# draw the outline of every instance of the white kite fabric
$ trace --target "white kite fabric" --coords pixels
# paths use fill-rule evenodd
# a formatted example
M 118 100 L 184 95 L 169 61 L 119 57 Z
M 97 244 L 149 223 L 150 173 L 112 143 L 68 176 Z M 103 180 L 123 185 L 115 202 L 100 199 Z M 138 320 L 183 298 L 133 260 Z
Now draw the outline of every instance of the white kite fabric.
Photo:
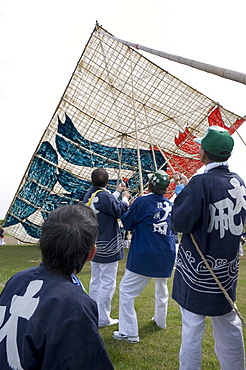
M 232 135 L 244 121 L 243 118 L 225 109 L 207 97 L 164 70 L 130 47 L 110 37 L 108 32 L 101 27 L 96 26 L 88 42 L 49 124 L 34 153 L 21 183 L 6 215 L 4 225 L 6 232 L 23 242 L 36 244 L 40 235 L 40 227 L 51 211 L 59 206 L 81 202 L 84 194 L 91 184 L 91 173 L 94 168 L 103 167 L 109 171 L 109 189 L 114 189 L 118 181 L 124 180 L 133 197 L 143 193 L 148 181 L 147 174 L 161 168 L 166 170 L 170 176 L 176 171 L 185 173 L 190 178 L 202 165 L 199 160 L 199 148 L 193 138 L 203 136 L 209 124 L 225 127 Z M 171 184 L 166 195 L 171 198 L 173 188 Z

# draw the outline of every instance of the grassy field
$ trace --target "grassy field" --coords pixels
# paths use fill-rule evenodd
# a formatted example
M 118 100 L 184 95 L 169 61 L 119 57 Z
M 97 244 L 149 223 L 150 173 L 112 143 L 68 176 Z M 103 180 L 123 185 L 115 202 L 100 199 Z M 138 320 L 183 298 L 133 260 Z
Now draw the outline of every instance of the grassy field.
M 173 370 L 178 369 L 178 358 L 181 336 L 181 317 L 177 303 L 170 298 L 169 305 L 167 323 L 167 328 L 163 330 L 158 328 L 151 320 L 154 312 L 154 282 L 153 278 L 140 297 L 135 300 L 135 307 L 137 311 L 138 317 L 140 341 L 138 344 L 131 344 L 124 341 L 117 341 L 112 338 L 112 332 L 117 329 L 117 325 L 112 327 L 100 328 L 100 332 L 115 370 Z M 7 280 L 16 272 L 27 268 L 31 266 L 38 265 L 40 261 L 40 252 L 37 246 L 25 245 L 5 245 L 0 247 L 0 292 Z M 207 317 L 205 333 L 203 341 L 203 359 L 202 370 L 219 370 L 220 367 L 214 352 L 211 320 Z M 246 253 L 240 260 L 240 269 L 238 285 L 237 304 L 241 314 L 246 321 Z M 118 317 L 118 292 L 119 283 L 123 275 L 125 267 L 125 259 L 119 263 L 117 289 L 113 299 L 112 315 L 113 319 Z M 90 264 L 86 263 L 85 267 L 79 277 L 87 289 L 88 288 L 90 276 Z M 172 277 L 168 281 L 170 295 L 171 297 Z M 244 335 L 246 339 L 246 331 L 244 328 Z

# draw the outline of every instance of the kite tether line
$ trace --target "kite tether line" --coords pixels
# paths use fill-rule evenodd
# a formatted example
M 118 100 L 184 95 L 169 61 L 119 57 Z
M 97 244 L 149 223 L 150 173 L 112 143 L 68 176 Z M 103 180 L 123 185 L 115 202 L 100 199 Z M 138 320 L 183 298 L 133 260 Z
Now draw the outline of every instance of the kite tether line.
M 196 69 L 200 70 L 231 80 L 244 84 L 246 84 L 246 74 L 239 72 L 219 67 L 186 58 L 168 53 L 164 52 L 141 45 L 117 38 L 102 31 L 98 31 L 105 35 L 128 46 L 130 46 L 136 49 L 144 51 L 164 58 L 172 61 L 192 67 Z
M 230 297 L 229 295 L 217 277 L 214 272 L 211 268 L 209 264 L 199 247 L 192 233 L 190 233 L 191 238 L 200 256 L 204 262 L 207 268 L 218 285 L 225 296 L 227 300 L 230 304 L 232 308 L 233 308 L 240 319 L 243 325 L 246 327 L 246 323 L 240 313 L 237 307 Z

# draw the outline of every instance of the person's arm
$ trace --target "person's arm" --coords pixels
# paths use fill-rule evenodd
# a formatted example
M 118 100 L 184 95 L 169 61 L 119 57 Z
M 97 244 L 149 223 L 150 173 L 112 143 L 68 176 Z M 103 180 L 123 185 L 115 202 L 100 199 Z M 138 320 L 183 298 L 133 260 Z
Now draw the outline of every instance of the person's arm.
M 123 202 L 118 200 L 114 197 L 114 195 L 109 192 L 105 191 L 106 192 L 101 192 L 97 194 L 97 198 L 95 198 L 95 202 L 93 204 L 94 208 L 99 211 L 109 215 L 113 216 L 118 219 L 128 210 L 128 203 Z
M 124 213 L 121 217 L 121 219 L 124 229 L 128 231 L 133 231 L 137 222 L 138 222 L 137 217 L 137 215 L 139 211 L 139 204 L 138 197 L 132 204 L 126 213 Z
M 113 194 L 116 199 L 118 199 L 121 194 L 125 189 L 125 185 L 126 186 L 124 182 L 122 182 L 118 184 L 114 193 Z
M 129 204 L 130 193 L 128 191 L 124 191 L 122 194 L 122 202 L 126 203 L 128 206 Z
M 184 174 L 178 173 L 174 173 L 172 177 L 173 177 L 176 186 L 175 189 L 175 194 L 178 195 L 184 188 L 188 183 L 189 180 L 188 179 Z
M 125 204 L 129 204 L 129 201 L 128 200 L 130 196 L 130 193 L 126 191 L 126 186 L 124 182 L 121 182 L 117 187 L 114 193 L 113 194 L 113 195 L 117 200 L 120 196 L 122 192 L 122 202 L 127 203 Z

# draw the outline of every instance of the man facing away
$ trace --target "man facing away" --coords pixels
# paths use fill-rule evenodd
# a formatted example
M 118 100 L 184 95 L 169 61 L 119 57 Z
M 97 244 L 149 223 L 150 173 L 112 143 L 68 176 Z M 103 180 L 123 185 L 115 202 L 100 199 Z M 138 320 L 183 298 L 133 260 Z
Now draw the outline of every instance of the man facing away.
M 94 213 L 90 208 L 83 205 L 70 205 L 57 208 L 52 212 L 42 226 L 40 241 L 40 247 L 42 255 L 42 264 L 38 267 L 32 267 L 16 274 L 8 281 L 0 296 L 0 370 L 10 369 L 21 370 L 43 369 L 41 370 L 68 369 L 79 370 L 84 369 L 111 370 L 113 367 L 107 354 L 102 340 L 98 331 L 98 312 L 96 303 L 86 294 L 81 283 L 75 274 L 80 272 L 86 260 L 90 260 L 96 252 L 95 241 L 98 233 L 97 220 Z
M 242 234 L 246 211 L 246 191 L 244 182 L 237 174 L 229 172 L 227 160 L 230 156 L 234 145 L 233 139 L 227 131 L 217 126 L 210 126 L 203 138 L 194 139 L 200 144 L 200 160 L 206 165 L 204 173 L 194 176 L 188 184 L 184 175 L 176 174 L 176 180 L 187 184 L 175 199 L 170 224 L 172 230 L 183 233 L 177 258 L 177 262 L 173 285 L 173 299 L 179 303 L 182 315 L 182 342 L 180 352 L 180 370 L 197 370 L 201 368 L 201 352 L 205 321 L 205 316 L 211 316 L 212 320 L 216 354 L 222 370 L 244 370 L 244 348 L 241 321 L 207 268 L 196 248 L 190 234 L 194 237 L 195 241 L 219 280 L 233 302 L 236 300 L 236 287 L 238 275 L 239 253 L 240 238 Z
M 90 297 L 94 299 L 98 304 L 99 316 L 99 326 L 102 327 L 112 325 L 118 323 L 118 319 L 113 319 L 110 317 L 111 311 L 111 303 L 116 287 L 116 278 L 118 267 L 118 261 L 124 258 L 123 243 L 122 237 L 118 223 L 118 219 L 128 210 L 128 203 L 129 193 L 123 190 L 126 184 L 120 183 L 115 193 L 111 194 L 106 188 L 109 179 L 108 172 L 103 168 L 97 168 L 91 173 L 92 187 L 86 193 L 83 200 L 83 204 L 89 204 L 96 214 L 99 226 L 99 234 L 97 240 L 97 251 L 91 263 L 91 278 L 89 292 Z M 122 191 L 122 201 L 118 200 L 119 196 Z
M 155 277 L 155 311 L 153 319 L 157 326 L 164 329 L 166 326 L 166 321 L 168 302 L 168 297 L 167 278 L 171 276 L 176 254 L 175 247 L 175 238 L 173 233 L 169 227 L 169 222 L 172 205 L 170 201 L 163 196 L 169 184 L 168 176 L 166 172 L 159 170 L 149 176 L 148 194 L 138 197 L 133 203 L 125 214 L 121 218 L 123 225 L 125 229 L 133 232 L 125 273 L 120 284 L 119 325 L 119 330 L 113 333 L 114 338 L 120 340 L 125 340 L 131 343 L 135 343 L 139 342 L 137 315 L 134 306 L 134 301 L 135 297 L 139 296 L 151 279 Z

